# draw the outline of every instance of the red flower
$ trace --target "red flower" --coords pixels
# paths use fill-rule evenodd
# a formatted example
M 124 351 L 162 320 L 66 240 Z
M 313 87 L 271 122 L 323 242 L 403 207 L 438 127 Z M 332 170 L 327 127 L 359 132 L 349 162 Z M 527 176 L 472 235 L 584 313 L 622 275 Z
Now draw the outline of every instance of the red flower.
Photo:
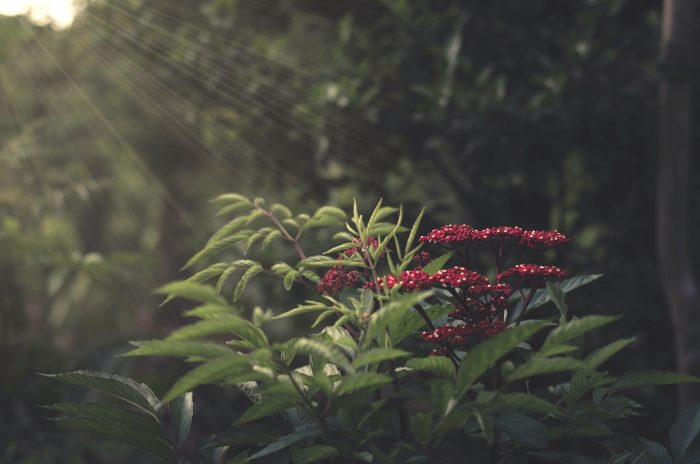
M 356 288 L 360 286 L 360 274 L 354 270 L 347 270 L 339 265 L 330 269 L 321 277 L 320 283 L 316 288 L 317 293 L 324 293 L 331 296 L 336 294 L 345 288 Z
M 422 332 L 421 337 L 423 340 L 445 346 L 460 347 L 468 347 L 492 337 L 506 329 L 505 323 L 501 321 L 494 321 L 484 320 L 479 322 L 453 325 L 448 325 L 436 328 L 435 330 Z
M 426 265 L 432 260 L 431 255 L 426 251 L 421 251 L 413 257 L 412 261 L 416 269 L 422 269 Z
M 496 279 L 499 281 L 510 280 L 515 280 L 520 285 L 532 288 L 544 287 L 545 282 L 549 280 L 558 280 L 566 277 L 566 273 L 558 267 L 552 266 L 543 266 L 532 264 L 519 264 L 497 275 Z
M 384 286 L 389 290 L 396 286 L 396 285 L 400 283 L 399 279 L 393 275 L 388 274 L 384 277 L 377 277 L 376 282 L 368 281 L 364 286 L 364 288 L 368 288 L 376 292 L 380 288 Z
M 430 275 L 421 270 L 411 270 L 402 272 L 401 277 L 401 281 L 402 289 L 407 291 L 428 289 L 432 287 L 433 283 Z
M 461 288 L 477 285 L 485 285 L 489 283 L 487 278 L 476 272 L 459 266 L 441 270 L 432 275 L 431 278 L 434 285 L 440 285 Z
M 465 243 L 469 240 L 471 231 L 473 230 L 471 226 L 462 224 L 464 225 L 446 225 L 433 230 L 426 235 L 420 237 L 419 241 L 424 242 L 446 245 Z
M 520 240 L 523 234 L 524 230 L 519 227 L 501 226 L 503 227 L 495 227 L 478 230 L 473 230 L 470 235 L 470 240 L 473 242 L 501 243 L 508 240 Z
M 378 239 L 374 237 L 368 237 L 366 243 L 363 244 L 359 239 L 354 239 L 353 242 L 358 243 L 362 247 L 355 247 L 347 249 L 344 253 L 348 257 L 352 257 L 363 249 L 375 248 L 376 249 L 379 245 Z
M 523 232 L 519 243 L 523 246 L 535 249 L 544 249 L 567 243 L 571 240 L 563 234 L 555 230 L 528 230 Z
M 491 284 L 490 283 L 483 285 L 474 285 L 466 289 L 466 293 L 471 297 L 490 296 L 494 297 L 497 296 L 503 296 L 507 297 L 512 293 L 512 289 L 509 285 L 501 283 L 495 284 Z

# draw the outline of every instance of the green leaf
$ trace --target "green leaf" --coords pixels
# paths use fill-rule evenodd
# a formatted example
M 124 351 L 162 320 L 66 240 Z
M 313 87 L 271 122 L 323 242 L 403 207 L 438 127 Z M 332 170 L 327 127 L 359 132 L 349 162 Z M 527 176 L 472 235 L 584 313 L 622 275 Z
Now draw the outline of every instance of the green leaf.
M 583 362 L 573 358 L 562 357 L 550 358 L 534 357 L 523 365 L 518 367 L 509 374 L 507 380 L 509 382 L 525 378 L 556 372 L 579 369 L 588 366 Z
M 267 248 L 273 240 L 277 239 L 282 237 L 282 234 L 280 230 L 274 230 L 268 234 L 263 241 L 261 245 L 261 249 L 263 250 L 267 249 Z
M 563 397 L 567 405 L 571 407 L 582 397 L 595 388 L 611 383 L 616 379 L 609 377 L 605 374 L 594 370 L 591 366 L 575 371 L 568 389 L 563 390 Z
M 101 392 L 117 398 L 135 406 L 148 414 L 158 421 L 158 399 L 150 388 L 146 385 L 125 377 L 93 371 L 81 370 L 67 373 L 55 374 L 40 374 L 42 375 L 63 382 L 83 387 Z
M 406 363 L 406 367 L 422 371 L 428 372 L 434 375 L 452 380 L 454 380 L 456 375 L 456 369 L 453 362 L 447 356 L 430 356 L 423 358 L 413 358 Z
M 58 423 L 80 430 L 84 431 L 112 440 L 120 441 L 128 444 L 154 457 L 163 463 L 172 464 L 176 464 L 176 458 L 175 453 L 171 445 L 151 435 L 127 426 L 101 418 L 85 417 L 71 417 L 69 418 L 61 418 Z
M 635 337 L 619 340 L 611 343 L 593 352 L 586 357 L 585 362 L 592 368 L 596 368 L 602 364 L 611 357 L 635 340 Z
M 249 199 L 242 195 L 235 193 L 225 193 L 227 194 L 222 194 L 209 201 L 213 203 L 215 202 L 220 203 L 231 203 L 236 202 L 251 203 Z
M 545 340 L 541 350 L 545 350 L 581 336 L 589 331 L 617 320 L 620 317 L 608 316 L 595 316 L 588 316 L 578 319 L 574 319 L 561 325 L 552 331 Z
M 656 463 L 661 464 L 673 464 L 673 459 L 671 455 L 667 449 L 662 445 L 656 442 L 642 438 L 639 439 L 640 448 L 644 450 L 647 454 L 656 458 Z
M 425 207 L 423 207 L 420 212 L 413 225 L 411 229 L 408 237 L 405 244 L 404 254 L 407 255 L 411 249 L 411 247 L 417 235 L 418 229 L 419 227 L 425 212 Z
M 48 406 L 45 408 L 57 411 L 78 416 L 102 419 L 122 425 L 144 433 L 150 434 L 164 441 L 167 440 L 161 424 L 154 420 L 152 416 L 143 414 L 139 412 L 116 405 L 84 402 L 82 403 L 61 403 Z
M 250 457 L 251 460 L 261 458 L 286 448 L 302 440 L 317 436 L 321 434 L 321 431 L 316 424 L 303 424 L 298 426 L 289 434 L 278 438 L 267 446 Z
M 135 356 L 166 356 L 185 357 L 214 358 L 236 353 L 222 344 L 205 341 L 181 341 L 159 340 L 146 341 L 132 342 L 137 348 L 121 355 L 126 357 Z
M 215 216 L 220 216 L 228 214 L 237 211 L 241 209 L 247 209 L 250 211 L 254 206 L 248 203 L 234 203 L 223 207 L 218 210 L 215 214 Z
M 223 226 L 215 233 L 211 236 L 207 243 L 207 247 L 219 241 L 223 238 L 230 235 L 235 232 L 242 228 L 245 224 L 247 220 L 247 215 L 245 216 L 237 217 L 233 219 L 228 222 Z
M 347 214 L 341 209 L 337 207 L 331 206 L 323 206 L 317 210 L 314 214 L 315 217 L 322 216 L 330 216 L 335 218 L 341 221 L 345 221 L 347 218 Z
M 298 276 L 298 272 L 294 270 L 290 270 L 284 277 L 283 284 L 285 290 L 289 291 L 293 285 L 294 281 Z
M 277 427 L 261 424 L 250 424 L 244 427 L 237 427 L 215 435 L 208 438 L 203 441 L 200 448 L 205 449 L 228 446 L 256 445 L 269 443 L 280 437 L 282 431 Z
M 323 311 L 328 309 L 327 305 L 323 303 L 309 300 L 305 303 L 307 304 L 300 305 L 292 309 L 274 317 L 273 319 L 280 319 L 294 316 L 311 312 Z
M 462 359 L 458 370 L 457 379 L 457 399 L 461 398 L 467 390 L 487 369 L 495 364 L 499 359 L 547 325 L 549 321 L 526 321 L 517 326 L 500 333 L 492 338 L 479 344 L 475 347 Z
M 177 439 L 177 444 L 178 448 L 184 444 L 189 434 L 193 415 L 193 407 L 192 392 L 188 392 L 176 398 L 169 404 L 169 407 L 172 420 L 175 427 L 175 432 Z
M 215 383 L 222 381 L 236 372 L 246 372 L 251 370 L 247 360 L 244 356 L 236 355 L 217 358 L 200 365 L 187 373 L 175 382 L 175 383 L 163 398 L 162 403 L 167 403 L 182 395 L 200 385 Z
M 419 304 L 433 294 L 429 291 L 427 292 L 419 292 L 400 295 L 392 300 L 370 316 L 370 322 L 365 336 L 363 342 L 366 345 L 378 336 L 383 336 L 384 330 L 388 328 L 390 335 L 394 330 L 398 330 L 399 323 L 409 309 L 415 305 Z
M 424 267 L 423 270 L 430 275 L 434 274 L 443 268 L 444 266 L 454 254 L 454 250 L 444 254 L 433 260 Z
M 340 383 L 336 390 L 336 394 L 342 395 L 361 389 L 369 389 L 374 390 L 381 387 L 386 384 L 391 383 L 392 379 L 390 376 L 385 374 L 372 372 L 360 372 L 344 378 Z
M 202 319 L 209 319 L 229 315 L 234 313 L 235 309 L 228 305 L 212 304 L 206 304 L 184 311 L 183 315 L 187 317 L 196 317 Z
M 546 282 L 546 287 L 550 300 L 553 301 L 555 305 L 560 312 L 562 321 L 567 321 L 568 306 L 565 301 L 565 295 L 563 291 L 559 286 L 552 282 Z
M 243 339 L 247 340 L 259 347 L 265 347 L 268 345 L 267 338 L 260 328 L 254 326 L 251 322 L 234 315 L 228 315 L 228 316 L 203 320 L 183 327 L 174 331 L 165 339 L 171 341 L 184 340 L 218 334 L 234 333 Z
M 700 382 L 700 378 L 691 375 L 668 371 L 650 370 L 636 370 L 623 373 L 613 387 L 617 389 L 636 388 L 646 386 L 655 386 L 685 383 L 696 383 Z
M 262 398 L 259 402 L 255 403 L 236 421 L 235 425 L 239 425 L 245 423 L 297 406 L 303 401 L 298 393 L 292 385 L 287 383 L 280 383 L 271 385 L 261 391 Z
M 600 274 L 595 274 L 593 275 L 589 275 L 577 276 L 555 284 L 561 289 L 564 294 L 566 294 L 578 288 L 594 281 L 603 276 Z M 538 289 L 535 293 L 527 308 L 528 312 L 551 301 L 550 296 L 547 289 Z M 517 322 L 522 315 L 523 309 L 523 301 L 520 300 L 510 315 L 510 322 Z M 511 301 L 517 301 L 519 297 L 513 296 Z
M 260 273 L 264 270 L 261 265 L 256 263 L 256 264 L 250 267 L 243 275 L 239 281 L 235 289 L 233 299 L 234 302 L 239 300 L 241 296 L 243 291 L 251 279 Z
M 491 402 L 496 406 L 511 409 L 540 413 L 544 414 L 561 415 L 561 411 L 558 407 L 551 403 L 532 394 L 522 393 L 499 393 Z
M 182 269 L 187 269 L 203 259 L 216 254 L 241 242 L 245 240 L 255 232 L 247 229 L 238 232 L 233 235 L 222 238 L 206 245 L 204 249 L 195 254 L 185 265 Z
M 393 345 L 397 345 L 406 338 L 420 329 L 426 326 L 427 324 L 421 315 L 413 308 L 407 311 L 391 333 L 391 340 Z M 426 314 L 431 321 L 447 314 L 455 308 L 451 306 L 434 305 L 423 309 Z
M 410 353 L 400 349 L 382 348 L 377 348 L 362 352 L 353 360 L 352 364 L 356 369 L 369 364 L 377 363 L 388 360 L 402 357 L 406 357 L 410 355 Z
M 168 296 L 167 301 L 175 297 L 185 298 L 191 300 L 203 303 L 209 303 L 213 304 L 226 305 L 226 303 L 216 292 L 212 287 L 205 285 L 187 281 L 175 281 L 158 288 L 155 292 L 159 294 L 163 294 Z
M 680 460 L 685 454 L 690 445 L 700 432 L 700 403 L 682 412 L 678 417 L 672 426 L 669 434 L 670 440 L 671 450 L 676 460 Z
M 304 353 L 322 358 L 349 372 L 354 372 L 354 369 L 344 354 L 337 349 L 332 343 L 319 341 L 306 338 L 299 338 L 294 343 L 294 350 L 299 353 Z
M 543 424 L 525 414 L 524 413 L 503 413 L 494 418 L 494 427 L 511 438 L 516 443 L 532 448 L 546 448 L 548 445 L 548 440 L 546 428 Z
M 292 459 L 294 464 L 308 464 L 330 459 L 339 456 L 339 451 L 335 448 L 328 445 L 312 445 L 310 447 L 298 450 L 292 453 Z
M 273 204 L 270 209 L 270 212 L 277 217 L 281 219 L 286 219 L 292 217 L 292 211 L 287 207 L 281 204 Z
M 224 262 L 220 262 L 211 265 L 204 269 L 196 273 L 192 276 L 187 279 L 187 281 L 197 283 L 201 283 L 219 275 L 227 269 L 231 264 Z

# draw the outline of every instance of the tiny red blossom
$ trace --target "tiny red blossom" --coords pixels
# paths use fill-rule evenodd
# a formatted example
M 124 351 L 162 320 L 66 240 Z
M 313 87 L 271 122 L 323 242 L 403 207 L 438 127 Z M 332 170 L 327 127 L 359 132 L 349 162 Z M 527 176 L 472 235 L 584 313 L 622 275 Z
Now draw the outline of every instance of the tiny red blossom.
M 492 337 L 506 329 L 505 323 L 501 321 L 494 321 L 484 320 L 474 323 L 452 325 L 447 325 L 436 328 L 435 330 L 422 332 L 421 337 L 423 340 L 445 346 L 464 347 L 480 342 Z
M 487 283 L 489 284 L 478 285 L 474 285 L 466 289 L 467 294 L 472 297 L 487 296 L 485 295 L 494 296 L 508 296 L 512 293 L 512 289 L 509 285 L 501 283 L 493 284 Z
M 421 270 L 411 270 L 402 272 L 401 277 L 401 281 L 402 289 L 407 291 L 428 289 L 432 287 L 433 283 L 430 275 Z
M 345 288 L 356 288 L 360 286 L 360 274 L 354 270 L 347 270 L 339 265 L 328 270 L 321 278 L 320 283 L 316 288 L 316 292 L 331 295 L 335 295 Z
M 378 239 L 374 237 L 368 237 L 366 243 L 364 244 L 358 239 L 354 239 L 354 241 L 363 247 L 354 247 L 348 249 L 344 252 L 346 256 L 351 257 L 360 252 L 362 248 L 374 248 L 376 249 L 379 245 Z
M 475 285 L 485 285 L 489 283 L 487 278 L 477 272 L 458 266 L 441 270 L 431 276 L 434 285 L 450 286 L 451 287 L 460 288 L 469 287 Z
M 533 264 L 519 264 L 497 275 L 496 280 L 501 281 L 513 279 L 518 282 L 518 285 L 522 285 L 527 287 L 536 288 L 543 287 L 546 281 L 551 280 L 558 280 L 566 277 L 566 273 L 558 267 L 552 266 L 544 266 Z
M 431 255 L 426 251 L 421 251 L 413 257 L 412 261 L 416 269 L 421 269 L 431 261 L 432 259 Z
M 400 283 L 399 279 L 395 276 L 389 274 L 383 277 L 377 277 L 376 282 L 368 281 L 364 286 L 364 288 L 368 288 L 374 291 L 378 291 L 378 289 L 382 287 L 386 287 L 387 289 L 391 289 Z
M 427 234 L 420 237 L 419 241 L 424 242 L 446 245 L 450 245 L 464 243 L 469 240 L 471 231 L 473 230 L 471 226 L 462 224 L 463 225 L 457 225 L 449 224 L 433 230 Z
M 563 234 L 555 230 L 528 230 L 523 232 L 519 242 L 523 246 L 535 249 L 545 249 L 567 243 L 571 240 Z
M 470 234 L 470 241 L 474 242 L 501 243 L 508 240 L 513 240 L 517 241 L 521 239 L 524 230 L 520 227 L 501 226 L 503 227 L 495 227 L 478 230 L 473 230 Z

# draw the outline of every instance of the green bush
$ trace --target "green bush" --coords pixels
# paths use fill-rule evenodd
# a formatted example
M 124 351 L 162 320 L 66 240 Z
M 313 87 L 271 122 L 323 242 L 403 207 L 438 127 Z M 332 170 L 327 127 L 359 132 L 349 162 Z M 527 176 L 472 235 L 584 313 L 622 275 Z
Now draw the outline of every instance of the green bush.
M 404 226 L 403 209 L 378 205 L 368 218 L 360 214 L 356 206 L 350 219 L 338 208 L 326 206 L 311 214 L 294 215 L 287 207 L 229 193 L 214 200 L 222 205 L 221 214 L 235 214 L 185 266 L 192 267 L 237 248 L 247 254 L 257 242 L 264 249 L 274 241 L 290 245 L 298 256 L 297 262 L 271 264 L 251 259 L 215 262 L 203 268 L 186 280 L 170 283 L 158 290 L 167 300 L 184 299 L 197 303 L 183 314 L 196 320 L 172 332 L 166 339 L 136 342 L 126 356 L 180 356 L 192 367 L 159 399 L 148 386 L 124 377 L 87 371 L 48 375 L 54 379 L 92 389 L 121 400 L 113 403 L 66 403 L 49 406 L 60 413 L 59 422 L 133 445 L 165 463 L 320 462 L 431 463 L 494 462 L 696 462 L 688 450 L 698 431 L 699 407 L 683 413 L 671 430 L 669 446 L 614 431 L 620 420 L 641 414 L 640 405 L 625 393 L 632 388 L 700 381 L 695 377 L 664 371 L 633 371 L 614 376 L 600 367 L 634 339 L 622 339 L 592 350 L 585 346 L 585 334 L 617 320 L 616 316 L 570 316 L 564 294 L 599 278 L 598 274 L 568 278 L 560 268 L 530 264 L 510 265 L 510 256 L 526 256 L 569 241 L 557 231 L 527 231 L 514 226 L 477 230 L 465 225 L 447 225 L 418 238 L 422 212 L 409 228 Z M 251 402 L 243 414 L 231 417 L 231 428 L 196 442 L 196 455 L 185 451 L 194 409 L 193 390 L 208 383 L 243 392 Z M 287 290 L 297 285 L 314 296 L 279 315 L 255 306 L 251 312 L 237 305 L 250 280 L 267 276 L 277 278 Z M 273 341 L 269 327 L 291 316 L 308 322 L 305 336 Z M 304 244 L 318 244 L 330 230 L 339 244 L 320 255 L 307 256 Z M 493 263 L 487 277 L 470 269 Z M 542 306 L 558 309 L 553 318 Z M 443 250 L 434 257 L 425 249 Z

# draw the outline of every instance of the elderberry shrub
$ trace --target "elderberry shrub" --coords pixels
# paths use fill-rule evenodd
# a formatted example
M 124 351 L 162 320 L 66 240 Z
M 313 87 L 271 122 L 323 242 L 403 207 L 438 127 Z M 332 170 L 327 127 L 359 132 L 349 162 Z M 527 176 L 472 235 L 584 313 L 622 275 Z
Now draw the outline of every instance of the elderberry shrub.
M 168 301 L 178 297 L 195 303 L 184 315 L 195 319 L 161 340 L 138 341 L 125 356 L 171 356 L 184 358 L 191 368 L 159 399 L 147 385 L 118 375 L 84 371 L 46 375 L 118 398 L 111 403 L 62 403 L 50 407 L 61 413 L 60 422 L 129 444 L 166 463 L 320 462 L 339 463 L 585 462 L 672 462 L 673 458 L 663 444 L 615 432 L 620 420 L 641 414 L 640 405 L 624 394 L 631 388 L 700 381 L 692 376 L 660 371 L 606 372 L 604 363 L 634 339 L 622 339 L 601 347 L 586 347 L 584 335 L 618 319 L 601 315 L 570 315 L 564 294 L 600 277 L 596 275 L 568 277 L 562 269 L 551 265 L 510 263 L 510 253 L 519 249 L 536 259 L 540 251 L 570 242 L 561 232 L 507 227 L 476 229 L 468 225 L 446 225 L 420 236 L 421 212 L 409 228 L 404 226 L 404 210 L 378 204 L 368 217 L 355 208 L 350 218 L 340 209 L 326 205 L 312 214 L 294 214 L 285 206 L 228 193 L 214 200 L 222 205 L 220 213 L 234 215 L 184 267 L 201 269 L 184 281 L 173 282 L 159 289 Z M 203 437 L 189 437 L 198 386 L 220 383 L 222 398 L 242 393 L 250 400 L 246 412 L 230 417 L 231 428 Z M 280 314 L 236 305 L 252 279 L 278 279 L 287 291 L 297 285 L 309 298 Z M 210 262 L 216 257 L 251 253 L 258 242 L 263 250 L 276 240 L 295 252 L 294 261 L 273 263 L 248 258 Z M 697 431 L 692 425 L 696 407 L 679 418 L 669 438 L 675 460 L 681 461 Z M 265 330 L 278 319 L 299 317 L 310 322 L 305 335 L 271 343 Z M 317 248 L 320 229 L 334 231 L 338 245 L 319 255 L 307 256 L 307 247 Z M 493 269 L 474 269 L 475 256 L 488 254 Z

